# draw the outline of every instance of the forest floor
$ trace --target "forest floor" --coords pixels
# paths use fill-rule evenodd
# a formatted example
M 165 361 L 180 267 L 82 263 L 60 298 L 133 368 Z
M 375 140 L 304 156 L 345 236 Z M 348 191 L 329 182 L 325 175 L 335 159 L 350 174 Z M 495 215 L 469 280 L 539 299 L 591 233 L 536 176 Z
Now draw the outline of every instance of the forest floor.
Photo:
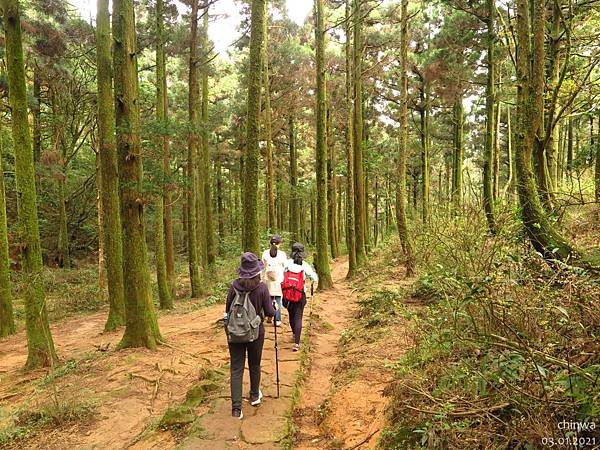
M 314 296 L 314 305 L 309 302 L 305 311 L 305 337 L 301 353 L 291 352 L 292 336 L 288 326 L 279 328 L 279 369 L 282 395 L 276 399 L 274 341 L 273 328 L 268 326 L 263 354 L 262 387 L 265 398 L 260 408 L 244 405 L 244 420 L 231 419 L 228 379 L 228 353 L 221 322 L 223 306 L 219 304 L 190 311 L 184 306 L 159 315 L 159 324 L 167 343 L 154 352 L 142 348 L 112 352 L 123 332 L 103 333 L 105 312 L 59 322 L 51 326 L 61 363 L 54 370 L 22 371 L 27 352 L 24 332 L 0 341 L 0 448 L 70 448 L 182 448 L 186 449 L 279 448 L 286 443 L 294 448 L 341 448 L 358 443 L 371 449 L 381 425 L 386 402 L 382 390 L 388 380 L 383 364 L 385 359 L 402 353 L 409 341 L 392 333 L 388 337 L 396 342 L 394 349 L 369 347 L 369 362 L 364 361 L 365 349 L 362 344 L 346 346 L 340 353 L 340 338 L 351 326 L 356 310 L 357 292 L 346 282 L 347 260 L 339 259 L 331 267 L 335 288 Z M 197 387 L 213 386 L 198 394 Z M 244 392 L 248 391 L 248 377 L 246 372 Z

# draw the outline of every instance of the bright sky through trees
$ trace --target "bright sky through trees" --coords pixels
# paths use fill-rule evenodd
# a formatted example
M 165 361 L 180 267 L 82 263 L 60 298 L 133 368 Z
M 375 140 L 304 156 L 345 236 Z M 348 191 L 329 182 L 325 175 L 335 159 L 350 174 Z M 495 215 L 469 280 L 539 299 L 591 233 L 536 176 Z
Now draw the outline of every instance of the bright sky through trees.
M 210 26 L 209 33 L 211 39 L 215 44 L 215 48 L 219 53 L 224 54 L 229 46 L 238 38 L 238 32 L 237 28 L 241 22 L 241 18 L 239 13 L 240 7 L 240 3 L 235 0 L 218 0 L 211 8 L 211 15 L 219 15 L 218 22 L 218 26 Z M 292 20 L 299 24 L 303 23 L 310 12 L 312 7 L 312 0 L 286 0 L 286 5 L 289 16 Z M 69 0 L 80 12 L 83 18 L 87 20 L 91 19 L 95 21 L 96 9 L 96 0 Z M 185 6 L 178 4 L 181 11 L 185 10 Z

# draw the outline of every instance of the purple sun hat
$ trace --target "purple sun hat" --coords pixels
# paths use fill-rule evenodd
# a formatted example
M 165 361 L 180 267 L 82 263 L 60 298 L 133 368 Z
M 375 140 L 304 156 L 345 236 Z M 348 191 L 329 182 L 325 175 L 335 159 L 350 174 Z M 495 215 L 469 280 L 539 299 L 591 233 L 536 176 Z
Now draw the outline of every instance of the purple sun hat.
M 264 265 L 253 252 L 246 252 L 241 255 L 240 265 L 237 271 L 239 278 L 248 279 L 254 278 L 256 276 L 264 269 Z

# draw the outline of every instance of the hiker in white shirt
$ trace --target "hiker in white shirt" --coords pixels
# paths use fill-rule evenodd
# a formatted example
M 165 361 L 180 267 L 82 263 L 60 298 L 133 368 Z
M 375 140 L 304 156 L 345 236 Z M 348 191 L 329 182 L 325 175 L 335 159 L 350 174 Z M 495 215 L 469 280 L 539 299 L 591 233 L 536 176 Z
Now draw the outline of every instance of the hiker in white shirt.
M 284 251 L 279 249 L 282 242 L 281 236 L 277 235 L 273 235 L 270 240 L 270 248 L 265 250 L 262 255 L 262 261 L 265 267 L 263 273 L 263 280 L 267 285 L 272 301 L 277 304 L 275 322 L 275 326 L 281 326 L 281 318 L 282 296 L 281 284 L 284 276 L 284 267 L 287 261 L 287 257 Z M 270 323 L 269 317 L 266 322 Z
M 307 280 L 314 282 L 318 281 L 318 276 L 311 266 L 304 260 L 306 256 L 303 245 L 295 242 L 292 246 L 291 258 L 286 261 L 284 269 L 284 279 L 285 277 L 285 272 L 298 273 L 304 272 L 304 290 L 299 301 L 286 301 L 285 294 L 283 305 L 288 309 L 290 326 L 294 335 L 294 340 L 293 351 L 298 351 L 301 337 L 303 314 L 304 308 L 307 302 L 306 297 Z

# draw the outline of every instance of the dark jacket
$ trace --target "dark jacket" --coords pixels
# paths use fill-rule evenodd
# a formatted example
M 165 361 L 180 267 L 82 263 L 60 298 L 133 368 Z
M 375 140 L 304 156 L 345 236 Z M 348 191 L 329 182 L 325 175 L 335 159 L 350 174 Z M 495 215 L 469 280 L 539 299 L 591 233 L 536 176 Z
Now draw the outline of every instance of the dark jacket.
M 270 317 L 275 317 L 275 310 L 272 303 L 272 300 L 267 287 L 262 281 L 255 288 L 251 290 L 249 298 L 257 313 L 263 317 L 265 316 Z M 228 312 L 235 297 L 235 288 L 239 291 L 245 291 L 240 285 L 238 280 L 234 280 L 229 290 L 226 303 L 225 312 Z M 260 324 L 259 335 L 263 336 L 265 332 L 263 323 Z

